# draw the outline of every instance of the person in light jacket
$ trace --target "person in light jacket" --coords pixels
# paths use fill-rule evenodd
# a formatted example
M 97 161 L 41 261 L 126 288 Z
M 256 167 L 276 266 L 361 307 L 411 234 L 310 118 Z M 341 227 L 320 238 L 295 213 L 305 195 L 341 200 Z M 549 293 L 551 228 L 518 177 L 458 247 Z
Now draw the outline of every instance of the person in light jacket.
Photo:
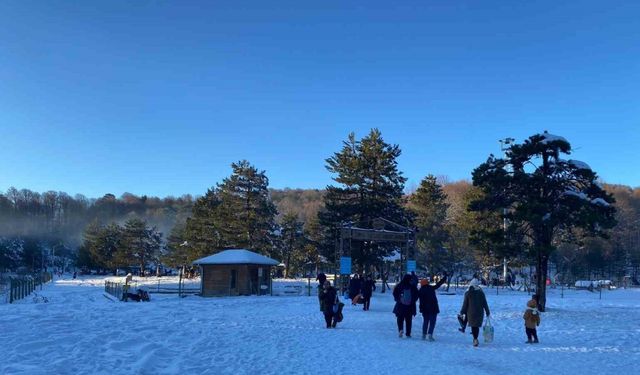
M 533 296 L 531 300 L 527 302 L 527 307 L 523 316 L 523 318 L 525 321 L 525 330 L 528 340 L 525 342 L 528 344 L 535 344 L 539 343 L 536 327 L 540 325 L 540 316 L 539 312 L 537 308 L 537 296 Z

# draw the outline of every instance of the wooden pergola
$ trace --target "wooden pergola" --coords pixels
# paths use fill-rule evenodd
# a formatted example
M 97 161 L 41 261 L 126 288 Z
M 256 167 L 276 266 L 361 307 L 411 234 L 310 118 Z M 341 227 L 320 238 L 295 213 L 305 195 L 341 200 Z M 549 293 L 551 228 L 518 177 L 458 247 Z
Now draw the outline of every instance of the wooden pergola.
M 335 275 L 347 275 L 351 274 L 351 259 L 352 241 L 363 241 L 393 243 L 399 244 L 400 248 L 400 255 L 401 269 L 415 268 L 415 258 L 416 230 L 393 222 L 383 218 L 376 218 L 357 223 L 349 223 L 341 225 L 339 240 L 336 246 L 337 271 Z M 346 267 L 347 262 L 349 266 Z

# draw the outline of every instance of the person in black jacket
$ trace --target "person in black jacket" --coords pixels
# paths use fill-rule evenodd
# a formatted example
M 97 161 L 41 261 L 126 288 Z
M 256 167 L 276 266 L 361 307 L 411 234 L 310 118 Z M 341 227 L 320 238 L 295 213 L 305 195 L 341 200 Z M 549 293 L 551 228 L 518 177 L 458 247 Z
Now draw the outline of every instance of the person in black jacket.
M 419 297 L 419 310 L 423 316 L 422 340 L 426 340 L 428 335 L 428 341 L 434 341 L 433 334 L 438 314 L 440 313 L 437 297 L 435 291 L 446 282 L 446 273 L 443 278 L 434 286 L 430 285 L 426 279 L 422 279 L 420 283 L 421 287 L 418 293 Z
M 363 310 L 368 311 L 370 306 L 370 302 L 372 295 L 373 291 L 375 291 L 375 283 L 372 279 L 371 275 L 368 275 L 363 283 L 362 288 L 362 293 L 364 301 L 364 305 Z
M 403 322 L 406 327 L 406 337 L 411 338 L 412 319 L 416 314 L 416 306 L 415 304 L 418 299 L 418 290 L 411 282 L 411 275 L 406 274 L 398 285 L 394 288 L 393 293 L 394 299 L 396 303 L 393 311 L 397 318 L 397 324 L 400 338 L 403 338 Z
M 353 300 L 360 293 L 362 286 L 362 281 L 359 275 L 357 273 L 350 279 L 348 288 L 349 290 L 349 299 Z
M 324 284 L 324 287 L 319 295 L 322 300 L 323 312 L 326 324 L 326 328 L 336 328 L 337 322 L 334 311 L 334 305 L 337 305 L 337 289 L 331 286 L 331 282 L 327 280 Z

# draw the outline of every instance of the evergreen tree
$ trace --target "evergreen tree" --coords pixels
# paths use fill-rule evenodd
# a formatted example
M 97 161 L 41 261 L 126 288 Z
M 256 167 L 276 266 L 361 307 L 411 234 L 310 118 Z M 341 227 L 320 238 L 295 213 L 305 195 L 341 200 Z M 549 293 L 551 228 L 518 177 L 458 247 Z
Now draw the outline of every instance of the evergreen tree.
M 269 196 L 268 181 L 264 171 L 259 171 L 247 161 L 243 160 L 232 164 L 233 174 L 217 186 L 216 193 L 220 200 L 220 204 L 215 212 L 216 219 L 225 224 L 218 229 L 226 247 L 247 248 L 265 254 L 272 254 L 275 249 L 275 236 L 276 227 L 275 218 L 277 211 Z
M 526 250 L 536 261 L 537 290 L 542 310 L 546 303 L 546 282 L 549 257 L 560 242 L 575 242 L 587 235 L 606 237 L 606 230 L 615 226 L 613 197 L 601 188 L 597 181 L 597 176 L 586 163 L 575 160 L 562 160 L 561 154 L 570 154 L 571 146 L 566 139 L 546 133 L 532 136 L 522 144 L 515 144 L 510 147 L 504 160 L 492 156 L 473 171 L 473 184 L 482 188 L 485 195 L 472 203 L 471 210 L 503 213 L 507 221 L 507 231 L 502 233 L 498 230 L 485 232 L 495 246 L 509 248 L 509 243 L 516 243 Z
M 197 257 L 191 253 L 192 249 L 189 242 L 186 239 L 186 224 L 177 224 L 173 229 L 168 237 L 163 254 L 161 259 L 163 263 L 172 267 L 176 267 L 188 264 Z
M 225 248 L 244 248 L 270 255 L 275 252 L 276 238 L 276 226 L 275 219 L 277 211 L 269 196 L 268 181 L 264 171 L 259 171 L 245 160 L 232 164 L 233 174 L 225 179 L 213 189 L 209 189 L 205 196 L 197 200 L 193 208 L 192 217 L 187 220 L 183 237 L 187 244 L 186 252 L 190 261 Z M 170 251 L 176 251 L 175 247 Z
M 122 238 L 123 240 L 121 250 L 118 254 L 122 262 L 126 262 L 130 264 L 140 264 L 141 275 L 144 275 L 144 271 L 149 262 L 153 262 L 158 263 L 158 258 L 159 252 L 162 242 L 162 236 L 155 227 L 149 227 L 144 220 L 133 218 L 126 222 L 122 231 Z
M 441 269 L 450 270 L 453 266 L 454 259 L 447 252 L 445 245 L 449 239 L 449 235 L 446 224 L 448 206 L 447 198 L 442 189 L 433 175 L 429 175 L 422 180 L 420 185 L 414 194 L 410 197 L 408 206 L 414 215 L 414 223 L 417 229 L 417 247 L 423 257 L 425 257 L 421 263 L 428 264 L 434 269 Z
M 281 228 L 282 254 L 282 258 L 285 264 L 285 277 L 290 277 L 290 271 L 292 267 L 292 260 L 297 263 L 302 258 L 301 254 L 305 245 L 303 229 L 303 223 L 299 221 L 297 215 L 288 212 L 282 219 Z
M 403 191 L 406 180 L 397 167 L 397 159 L 401 153 L 399 146 L 386 143 L 378 129 L 372 129 L 369 135 L 357 141 L 353 132 L 343 144 L 342 150 L 326 160 L 326 169 L 334 175 L 333 179 L 339 186 L 328 186 L 324 199 L 325 208 L 319 213 L 320 222 L 325 228 L 326 234 L 323 241 L 328 254 L 332 259 L 334 251 L 329 250 L 332 244 L 334 249 L 341 225 L 348 222 L 359 223 L 366 222 L 379 217 L 404 225 L 408 223 L 408 216 L 404 208 Z M 380 258 L 390 252 L 391 246 L 382 246 L 361 242 L 353 247 L 351 256 L 358 265 L 375 264 Z
M 213 252 L 226 246 L 226 241 L 222 236 L 221 229 L 224 224 L 219 215 L 219 208 L 221 201 L 215 189 L 209 189 L 204 196 L 196 200 L 192 210 L 192 216 L 186 220 L 186 224 L 182 238 L 174 238 L 175 241 L 170 241 L 168 249 L 169 256 L 173 257 L 172 253 L 177 252 L 183 252 L 188 262 L 210 255 Z M 182 259 L 180 255 L 175 255 L 176 258 Z M 171 232 L 177 236 L 179 232 Z
M 20 261 L 21 255 L 23 251 L 23 241 L 16 239 L 4 238 L 0 237 L 0 272 L 7 270 L 15 269 L 18 265 Z
M 128 264 L 118 256 L 122 250 L 123 240 L 122 229 L 117 224 L 113 223 L 103 227 L 100 226 L 97 221 L 93 221 L 87 228 L 85 232 L 83 247 L 89 252 L 95 265 L 103 269 L 113 271 L 120 266 L 125 266 Z

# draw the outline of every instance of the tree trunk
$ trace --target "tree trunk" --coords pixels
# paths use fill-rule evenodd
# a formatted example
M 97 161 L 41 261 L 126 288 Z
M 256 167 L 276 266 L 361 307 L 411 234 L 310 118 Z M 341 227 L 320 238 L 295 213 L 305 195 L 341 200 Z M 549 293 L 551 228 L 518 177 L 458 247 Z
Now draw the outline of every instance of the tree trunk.
M 290 254 L 288 254 L 285 268 L 285 278 L 289 278 L 289 274 L 290 258 L 291 257 Z
M 539 253 L 538 258 L 538 263 L 536 269 L 536 277 L 537 283 L 536 292 L 538 296 L 538 307 L 541 312 L 544 312 L 546 307 L 546 285 L 548 265 L 548 256 Z

